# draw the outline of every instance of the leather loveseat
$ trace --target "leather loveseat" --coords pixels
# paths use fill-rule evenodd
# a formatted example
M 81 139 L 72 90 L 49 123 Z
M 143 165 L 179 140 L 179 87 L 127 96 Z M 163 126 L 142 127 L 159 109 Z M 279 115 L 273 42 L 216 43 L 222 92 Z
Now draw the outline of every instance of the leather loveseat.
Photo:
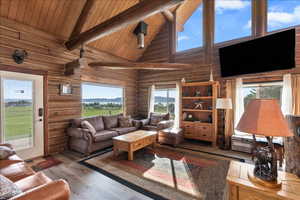
M 140 124 L 141 129 L 145 130 L 156 131 L 162 130 L 168 128 L 173 127 L 174 123 L 174 121 L 170 119 L 170 115 L 169 113 L 163 114 L 157 113 L 153 113 L 151 112 L 149 116 L 149 118 L 141 120 L 140 121 L 141 126 Z

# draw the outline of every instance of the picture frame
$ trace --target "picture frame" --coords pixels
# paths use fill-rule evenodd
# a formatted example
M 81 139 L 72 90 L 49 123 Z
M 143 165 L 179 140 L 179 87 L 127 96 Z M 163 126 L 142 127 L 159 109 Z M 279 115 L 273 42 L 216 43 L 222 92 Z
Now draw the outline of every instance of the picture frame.
M 60 95 L 72 95 L 72 85 L 69 83 L 61 83 L 60 86 Z

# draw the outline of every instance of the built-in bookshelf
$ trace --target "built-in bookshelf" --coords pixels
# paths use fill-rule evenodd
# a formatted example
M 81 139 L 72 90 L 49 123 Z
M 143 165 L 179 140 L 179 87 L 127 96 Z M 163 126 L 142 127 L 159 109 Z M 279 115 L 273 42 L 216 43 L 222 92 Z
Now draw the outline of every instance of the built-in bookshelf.
M 216 146 L 217 138 L 217 126 L 218 118 L 217 120 L 216 98 L 218 97 L 218 93 L 219 83 L 216 81 L 211 81 L 207 82 L 200 82 L 182 83 L 181 92 L 181 126 L 184 130 L 184 137 L 189 139 L 193 139 L 206 141 L 211 142 L 213 146 Z

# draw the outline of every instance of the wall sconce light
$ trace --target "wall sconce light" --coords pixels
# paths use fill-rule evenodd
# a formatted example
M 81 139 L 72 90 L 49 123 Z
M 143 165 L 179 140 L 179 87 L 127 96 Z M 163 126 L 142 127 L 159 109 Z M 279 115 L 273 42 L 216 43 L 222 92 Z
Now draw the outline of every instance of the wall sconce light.
M 147 30 L 148 24 L 147 24 L 143 21 L 141 21 L 137 26 L 134 31 L 134 33 L 137 37 L 138 48 L 141 49 L 143 49 L 145 45 L 144 42 L 144 38 L 147 34 Z
M 18 64 L 22 64 L 27 56 L 28 56 L 28 53 L 24 50 L 15 50 L 15 51 L 12 55 L 13 60 Z

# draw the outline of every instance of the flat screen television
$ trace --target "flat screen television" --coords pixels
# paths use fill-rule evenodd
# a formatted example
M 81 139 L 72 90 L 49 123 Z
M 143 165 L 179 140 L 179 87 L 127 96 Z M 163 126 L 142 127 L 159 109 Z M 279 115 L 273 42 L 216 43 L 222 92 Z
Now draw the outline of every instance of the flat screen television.
M 290 69 L 295 67 L 295 29 L 288 30 L 266 36 L 256 39 L 225 47 L 219 49 L 220 62 L 221 68 L 221 76 L 226 77 L 247 74 L 266 72 L 280 70 Z

